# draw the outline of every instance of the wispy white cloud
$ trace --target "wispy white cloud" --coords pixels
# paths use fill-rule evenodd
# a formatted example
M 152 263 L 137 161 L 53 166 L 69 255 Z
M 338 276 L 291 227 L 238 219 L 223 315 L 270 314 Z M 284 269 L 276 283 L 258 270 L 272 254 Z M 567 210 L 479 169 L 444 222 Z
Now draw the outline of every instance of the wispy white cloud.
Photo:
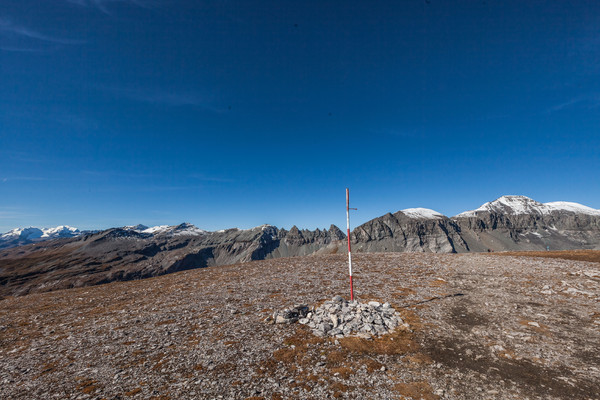
M 576 104 L 581 102 L 581 98 L 574 98 L 569 100 L 551 107 L 546 110 L 547 113 L 551 113 L 563 110 L 563 109 L 571 107 Z
M 592 109 L 600 107 L 600 94 L 592 94 L 590 95 L 583 95 L 574 97 L 568 100 L 561 103 L 555 105 L 545 110 L 544 114 L 551 114 L 556 112 L 560 112 L 565 110 L 578 107 L 583 108 Z
M 191 92 L 183 92 L 163 90 L 147 90 L 133 89 L 111 88 L 107 90 L 120 97 L 136 101 L 151 104 L 163 105 L 173 107 L 178 107 L 187 106 L 196 107 L 215 112 L 223 112 L 224 110 L 215 106 L 213 96 L 203 95 Z
M 45 53 L 49 51 L 48 49 L 25 48 L 7 46 L 0 46 L 0 51 L 12 52 L 25 53 Z
M 1 211 L 0 209 L 0 218 L 5 219 L 14 219 L 19 218 L 23 216 L 22 214 L 8 211 Z
M 0 33 L 4 33 L 4 35 L 10 35 L 32 39 L 45 42 L 66 45 L 73 45 L 86 43 L 84 41 L 57 37 L 45 34 L 29 28 L 14 23 L 10 20 L 6 18 L 0 17 Z M 12 49 L 14 50 L 18 49 L 22 51 L 27 49 L 17 47 Z
M 188 175 L 189 178 L 201 181 L 210 182 L 227 183 L 231 183 L 236 181 L 228 178 L 224 178 L 215 176 L 210 176 L 203 174 L 192 174 Z
M 8 232 L 18 226 L 31 226 L 30 220 L 37 217 L 39 216 L 29 212 L 21 208 L 13 207 L 0 207 L 0 233 Z
M 132 99 L 150 103 L 170 105 L 171 106 L 204 106 L 208 104 L 208 99 L 202 97 L 191 93 L 129 93 L 128 97 Z
M 149 179 L 161 181 L 169 177 L 168 176 L 159 174 L 116 171 L 102 170 L 82 170 L 81 173 L 85 176 L 100 179 L 112 178 L 123 179 L 134 179 L 138 180 L 143 179 Z M 196 173 L 188 174 L 189 183 L 182 185 L 173 185 L 155 186 L 156 190 L 182 190 L 199 187 L 197 182 L 207 182 L 228 183 L 235 182 L 235 180 L 211 175 Z
M 134 189 L 137 192 L 155 192 L 176 191 L 184 191 L 196 189 L 201 189 L 202 187 L 198 185 L 155 185 L 153 186 L 146 186 Z
M 126 193 L 130 194 L 137 193 L 170 192 L 177 191 L 188 191 L 201 189 L 204 187 L 199 184 L 197 185 L 170 185 L 148 185 L 136 187 L 126 188 L 120 185 L 116 186 L 102 186 L 94 188 L 93 191 L 99 193 L 111 193 L 115 192 L 120 193 Z
M 45 157 L 41 157 L 37 155 L 33 155 L 29 153 L 25 152 L 9 150 L 0 150 L 0 155 L 5 158 L 21 163 L 33 163 L 38 164 L 51 162 L 51 160 Z
M 23 209 L 16 207 L 0 207 L 0 219 L 16 219 L 34 216 L 31 214 L 26 212 L 25 213 Z
M 67 110 L 62 110 L 56 112 L 48 118 L 52 120 L 57 122 L 62 125 L 67 126 L 73 129 L 80 131 L 86 131 L 98 129 L 99 126 L 97 121 L 86 116 L 81 115 L 70 112 Z
M 125 4 L 129 4 L 148 9 L 156 5 L 157 1 L 141 0 L 67 0 L 67 2 L 78 5 L 78 6 L 95 8 L 100 11 L 108 15 L 112 15 L 109 5 L 116 4 L 120 3 Z
M 385 136 L 390 136 L 402 138 L 419 138 L 424 135 L 416 129 L 408 129 L 386 128 L 373 128 L 368 130 L 371 134 Z
M 44 177 L 28 176 L 11 176 L 9 177 L 0 177 L 0 182 L 4 183 L 20 181 L 47 181 L 52 179 Z
M 82 170 L 81 173 L 87 176 L 101 178 L 107 178 L 111 177 L 122 178 L 138 179 L 151 178 L 155 178 L 160 177 L 159 175 L 146 173 L 131 173 L 119 171 L 111 171 L 105 170 L 101 171 L 97 170 Z

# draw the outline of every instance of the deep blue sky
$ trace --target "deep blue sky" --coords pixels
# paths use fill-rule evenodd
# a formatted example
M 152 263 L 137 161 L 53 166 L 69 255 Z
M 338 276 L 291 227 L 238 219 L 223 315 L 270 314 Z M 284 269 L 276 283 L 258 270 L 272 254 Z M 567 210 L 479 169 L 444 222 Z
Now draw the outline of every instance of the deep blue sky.
M 88 230 L 128 224 L 176 224 L 187 220 L 204 229 L 245 228 L 267 223 L 283 227 L 313 228 L 345 225 L 345 186 L 351 188 L 354 226 L 387 212 L 412 207 L 428 207 L 450 216 L 506 194 L 523 194 L 542 202 L 564 200 L 600 208 L 600 4 L 597 0 L 559 1 L 412 1 L 243 0 L 235 1 L 101 0 L 3 0 L 0 9 L 0 232 L 19 226 L 47 227 L 64 223 Z

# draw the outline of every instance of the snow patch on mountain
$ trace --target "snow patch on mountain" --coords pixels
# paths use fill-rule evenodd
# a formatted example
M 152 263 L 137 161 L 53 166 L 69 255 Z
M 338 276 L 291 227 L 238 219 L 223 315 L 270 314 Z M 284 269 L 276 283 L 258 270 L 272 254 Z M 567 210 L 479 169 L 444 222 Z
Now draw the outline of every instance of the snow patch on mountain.
M 135 230 L 133 231 L 141 232 L 149 228 L 148 226 L 142 224 L 138 224 L 136 225 L 124 226 L 123 229 L 128 230 Z
M 236 227 L 234 228 L 223 229 L 215 231 L 215 233 L 224 233 L 228 231 L 240 231 L 242 230 Z
M 209 232 L 198 228 L 192 224 L 188 223 L 182 223 L 182 224 L 173 226 L 165 225 L 156 226 L 145 229 L 139 232 L 146 233 L 154 235 L 160 235 L 164 234 L 176 236 L 198 236 L 203 235 Z
M 444 218 L 444 215 L 434 210 L 425 208 L 408 208 L 400 211 L 411 218 L 422 219 L 437 219 Z
M 552 210 L 557 210 L 568 211 L 576 213 L 579 213 L 591 215 L 600 215 L 600 211 L 584 205 L 578 203 L 570 202 L 558 201 L 556 202 L 550 202 L 543 204 Z
M 192 224 L 188 223 L 184 223 L 175 227 L 172 232 L 174 236 L 197 236 L 204 235 L 208 233 L 208 231 L 198 228 Z
M 264 224 L 262 225 L 257 226 L 250 228 L 244 229 L 236 227 L 232 228 L 223 229 L 215 231 L 213 232 L 218 233 L 225 233 L 225 232 L 233 230 L 242 232 L 246 231 L 247 232 L 258 230 L 262 230 L 263 231 L 269 229 L 276 228 L 272 225 L 268 224 Z
M 168 231 L 171 226 L 167 225 L 162 225 L 158 226 L 150 227 L 141 231 L 141 233 L 157 234 L 162 233 Z

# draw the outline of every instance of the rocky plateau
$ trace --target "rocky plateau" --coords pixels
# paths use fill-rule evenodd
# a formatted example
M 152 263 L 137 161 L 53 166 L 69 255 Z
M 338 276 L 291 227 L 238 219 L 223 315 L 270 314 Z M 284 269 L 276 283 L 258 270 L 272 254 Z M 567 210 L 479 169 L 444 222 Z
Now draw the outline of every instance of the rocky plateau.
M 377 313 L 394 314 L 409 328 L 392 330 L 380 335 L 315 335 L 309 323 L 271 323 L 270 317 L 297 304 L 306 304 L 306 310 L 322 310 L 322 324 L 332 315 L 351 315 L 349 303 L 334 296 L 348 296 L 347 259 L 344 254 L 272 259 L 184 271 L 158 277 L 0 299 L 0 399 L 245 399 L 392 399 L 459 400 L 476 399 L 597 400 L 600 386 L 600 252 L 584 251 L 504 254 L 365 253 L 354 256 L 356 308 L 364 304 L 375 321 Z

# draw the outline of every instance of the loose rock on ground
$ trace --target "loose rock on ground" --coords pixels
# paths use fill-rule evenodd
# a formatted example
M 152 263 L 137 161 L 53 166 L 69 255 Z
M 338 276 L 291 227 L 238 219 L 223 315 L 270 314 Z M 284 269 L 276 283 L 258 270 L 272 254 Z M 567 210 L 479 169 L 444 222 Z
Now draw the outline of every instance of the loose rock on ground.
M 404 329 L 408 329 L 408 325 L 403 321 L 398 312 L 387 303 L 382 304 L 376 301 L 371 301 L 367 303 L 360 303 L 356 300 L 348 301 L 338 295 L 325 302 L 321 306 L 309 308 L 306 304 L 302 304 L 274 313 L 272 319 L 277 324 L 287 324 L 298 322 L 311 328 L 312 332 L 319 337 L 331 337 L 342 338 L 348 336 L 357 336 L 365 338 L 384 335 L 393 331 L 396 327 L 400 326 Z

